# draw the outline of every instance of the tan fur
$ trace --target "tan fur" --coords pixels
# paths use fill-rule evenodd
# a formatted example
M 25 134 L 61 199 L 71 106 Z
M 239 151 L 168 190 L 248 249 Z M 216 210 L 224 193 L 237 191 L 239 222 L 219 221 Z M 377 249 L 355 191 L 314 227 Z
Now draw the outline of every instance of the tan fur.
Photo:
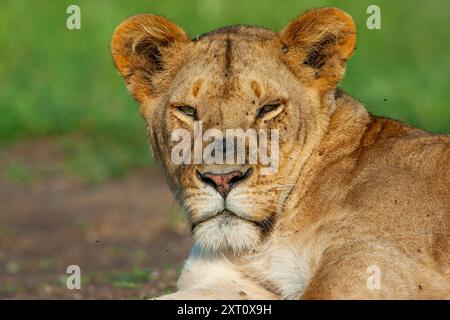
M 369 299 L 450 299 L 450 140 L 448 136 L 430 134 L 393 120 L 371 116 L 359 102 L 336 88 L 345 71 L 345 64 L 353 52 L 356 40 L 355 24 L 349 15 L 335 8 L 324 8 L 308 12 L 293 21 L 280 33 L 249 26 L 236 26 L 217 30 L 190 40 L 181 28 L 159 16 L 141 15 L 129 18 L 116 29 L 111 44 L 113 58 L 131 93 L 140 104 L 140 110 L 146 122 L 153 153 L 163 166 L 171 186 L 192 225 L 196 244 L 179 280 L 179 292 L 161 298 L 221 299 L 344 299 L 348 298 Z M 230 191 L 226 203 L 236 214 L 236 219 L 217 224 L 220 218 L 215 216 L 223 204 L 219 194 L 195 177 L 196 170 L 214 170 L 220 172 L 249 168 L 251 165 L 174 165 L 169 157 L 173 144 L 169 134 L 176 128 L 192 129 L 193 120 L 179 113 L 176 107 L 182 105 L 194 106 L 205 130 L 209 128 L 276 128 L 280 130 L 280 161 L 278 173 L 268 176 L 256 174 Z M 381 273 L 381 288 L 369 289 L 367 285 L 370 266 L 377 266 Z M 283 106 L 278 113 L 261 118 L 255 117 L 260 106 L 276 102 Z

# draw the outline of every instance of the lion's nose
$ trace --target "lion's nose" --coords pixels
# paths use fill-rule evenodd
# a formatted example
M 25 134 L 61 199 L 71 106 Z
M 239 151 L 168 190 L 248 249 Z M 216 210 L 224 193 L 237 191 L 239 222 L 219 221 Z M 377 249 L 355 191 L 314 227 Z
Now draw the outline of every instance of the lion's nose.
M 214 187 L 217 192 L 225 199 L 230 191 L 237 183 L 242 181 L 246 179 L 252 175 L 253 169 L 251 168 L 245 172 L 237 171 L 233 171 L 226 173 L 219 173 L 219 174 L 207 172 L 205 173 L 201 173 L 197 170 L 197 176 L 201 181 Z

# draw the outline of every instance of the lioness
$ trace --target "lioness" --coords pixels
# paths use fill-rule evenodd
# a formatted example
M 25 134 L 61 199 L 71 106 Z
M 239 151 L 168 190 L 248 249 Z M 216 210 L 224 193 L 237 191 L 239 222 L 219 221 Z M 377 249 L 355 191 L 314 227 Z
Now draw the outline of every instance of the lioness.
M 152 15 L 137 15 L 126 20 L 117 27 L 112 38 L 111 49 L 115 65 L 125 80 L 129 91 L 140 105 L 140 111 L 147 124 L 149 139 L 154 155 L 163 166 L 172 189 L 190 221 L 195 244 L 178 282 L 178 292 L 161 297 L 167 299 L 450 299 L 450 137 L 428 133 L 394 120 L 370 115 L 360 103 L 336 87 L 343 77 L 346 63 L 355 48 L 356 30 L 353 20 L 347 13 L 335 8 L 322 8 L 307 12 L 291 22 L 279 34 L 263 28 L 240 25 L 219 29 L 190 39 L 180 27 L 160 16 Z M 274 175 L 261 175 L 259 169 L 261 164 L 194 164 L 176 165 L 171 159 L 171 150 L 175 143 L 170 134 L 176 128 L 184 128 L 192 132 L 194 121 L 202 121 L 203 129 L 252 128 L 279 129 L 279 168 Z

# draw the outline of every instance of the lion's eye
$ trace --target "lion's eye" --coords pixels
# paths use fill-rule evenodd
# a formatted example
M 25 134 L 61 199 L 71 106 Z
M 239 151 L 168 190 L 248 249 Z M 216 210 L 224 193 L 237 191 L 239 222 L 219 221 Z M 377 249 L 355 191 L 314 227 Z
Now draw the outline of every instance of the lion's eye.
M 192 117 L 194 117 L 194 119 L 197 115 L 197 110 L 194 108 L 190 106 L 180 106 L 176 108 L 185 114 L 185 115 Z
M 265 115 L 265 114 L 275 110 L 279 108 L 280 106 L 279 102 L 278 104 L 271 104 L 265 105 L 259 109 L 258 114 L 259 117 L 261 117 Z

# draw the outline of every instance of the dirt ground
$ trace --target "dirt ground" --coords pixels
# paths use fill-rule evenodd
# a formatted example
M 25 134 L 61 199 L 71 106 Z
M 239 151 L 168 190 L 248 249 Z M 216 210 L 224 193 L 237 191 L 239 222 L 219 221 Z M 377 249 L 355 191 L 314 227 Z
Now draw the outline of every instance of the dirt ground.
M 46 177 L 25 183 L 17 183 L 0 174 L 0 298 L 15 299 L 139 299 L 152 297 L 173 291 L 183 260 L 187 257 L 192 243 L 187 225 L 182 219 L 162 174 L 155 168 L 139 169 L 122 178 L 98 185 L 93 185 L 61 173 L 57 167 L 61 156 L 51 143 L 42 142 L 38 144 L 23 144 L 3 152 L 0 159 L 0 171 L 15 161 L 25 161 L 38 170 L 47 172 Z M 66 268 L 70 265 L 77 265 L 81 268 L 82 290 L 69 290 L 66 286 Z

